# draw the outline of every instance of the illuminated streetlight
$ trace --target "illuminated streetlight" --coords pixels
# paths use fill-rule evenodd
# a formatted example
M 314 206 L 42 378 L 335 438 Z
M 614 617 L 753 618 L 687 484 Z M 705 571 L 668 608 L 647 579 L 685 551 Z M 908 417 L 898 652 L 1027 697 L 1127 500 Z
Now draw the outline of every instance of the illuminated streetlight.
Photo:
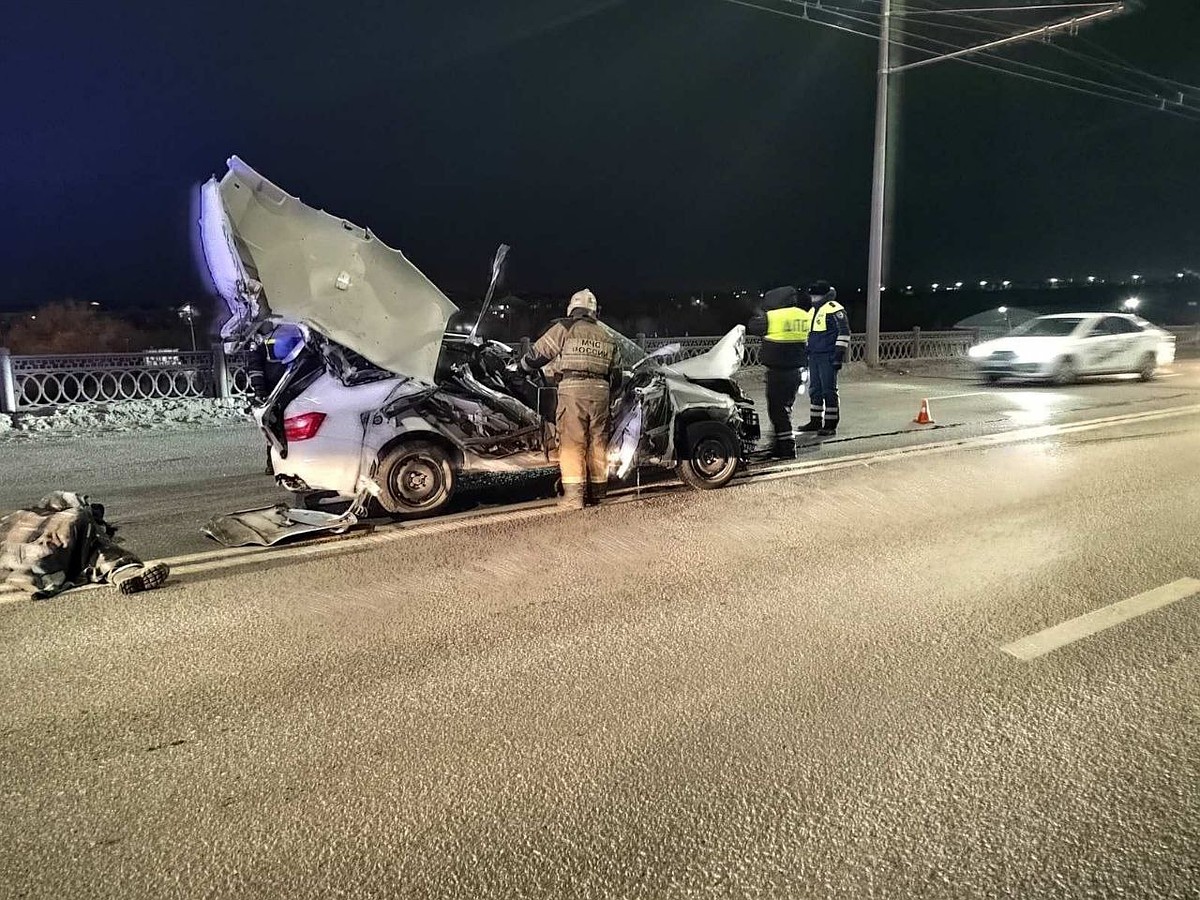
M 963 286 L 964 282 L 960 281 L 959 281 L 955 283 L 955 288 L 960 290 Z
M 1007 306 L 1000 306 L 997 311 L 1003 315 L 1004 315 L 1006 324 L 1006 329 L 1011 331 L 1011 323 L 1009 315 L 1009 311 Z
M 1132 279 L 1133 281 L 1137 281 L 1141 279 L 1143 277 L 1139 274 L 1136 273 L 1132 275 Z
M 939 283 L 932 283 L 931 287 L 933 291 L 937 291 L 939 289 L 940 285 Z
M 981 288 L 985 288 L 987 286 L 988 282 L 986 280 L 982 280 L 978 283 Z
M 197 308 L 190 304 L 184 304 L 178 311 L 180 318 L 186 320 L 188 324 L 191 337 L 191 348 L 194 353 L 196 350 L 196 344 L 194 328 L 194 321 L 198 314 Z
M 1123 308 L 1131 312 L 1137 309 L 1140 303 L 1140 299 L 1137 297 L 1128 297 L 1123 303 Z
M 1002 286 L 1006 288 L 1010 287 L 1012 282 L 1009 280 L 1005 280 L 1003 281 L 1002 282 Z

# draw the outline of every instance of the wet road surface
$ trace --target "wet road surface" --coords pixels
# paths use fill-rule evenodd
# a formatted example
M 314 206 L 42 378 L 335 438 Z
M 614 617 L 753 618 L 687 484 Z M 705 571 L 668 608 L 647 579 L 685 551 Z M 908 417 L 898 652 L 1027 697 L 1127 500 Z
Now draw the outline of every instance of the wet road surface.
M 49 603 L 0 605 L 0 896 L 35 897 L 936 897 L 1194 898 L 1200 879 L 1200 597 L 1186 589 L 1200 574 L 1200 415 L 1190 414 L 1014 444 L 640 500 L 582 513 L 480 523 L 314 559 L 185 574 L 171 588 L 133 599 L 99 589 Z M 1012 655 L 1014 643 L 1062 627 L 1072 639 L 1033 659 Z M 1132 600 L 1142 612 L 1089 634 L 1079 618 Z M 1086 385 L 1068 392 L 1070 407 L 1119 394 Z M 1143 598 L 1166 589 L 1181 597 L 1152 610 Z

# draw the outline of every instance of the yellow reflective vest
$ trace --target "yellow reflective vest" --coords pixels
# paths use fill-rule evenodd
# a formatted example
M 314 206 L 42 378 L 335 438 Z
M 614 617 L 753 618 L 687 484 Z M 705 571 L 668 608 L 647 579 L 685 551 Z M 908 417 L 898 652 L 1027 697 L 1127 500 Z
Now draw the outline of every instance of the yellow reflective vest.
M 765 340 L 782 343 L 805 343 L 808 338 L 813 319 L 813 311 L 792 306 L 767 311 L 767 327 Z

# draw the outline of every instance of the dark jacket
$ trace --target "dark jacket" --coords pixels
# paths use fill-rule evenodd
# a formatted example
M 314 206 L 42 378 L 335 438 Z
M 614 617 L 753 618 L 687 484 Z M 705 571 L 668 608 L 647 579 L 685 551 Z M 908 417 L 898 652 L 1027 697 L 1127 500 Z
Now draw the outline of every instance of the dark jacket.
M 807 363 L 806 344 L 802 341 L 793 341 L 783 342 L 771 340 L 768 336 L 769 324 L 768 313 L 777 310 L 793 309 L 799 314 L 807 315 L 808 311 L 799 306 L 798 293 L 795 287 L 787 286 L 768 290 L 763 299 L 763 307 L 755 311 L 747 325 L 747 334 L 763 337 L 760 353 L 761 363 L 770 368 L 793 369 L 803 368 Z

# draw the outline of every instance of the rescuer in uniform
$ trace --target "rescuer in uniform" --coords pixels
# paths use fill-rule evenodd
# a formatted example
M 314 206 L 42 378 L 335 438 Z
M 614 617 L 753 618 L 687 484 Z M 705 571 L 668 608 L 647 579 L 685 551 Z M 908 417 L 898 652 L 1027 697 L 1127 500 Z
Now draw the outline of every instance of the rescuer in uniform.
M 836 434 L 840 419 L 837 377 L 849 351 L 851 335 L 848 317 L 843 306 L 836 301 L 836 291 L 828 281 L 817 281 L 806 290 L 811 304 L 811 325 L 807 339 L 809 376 L 810 420 L 800 431 L 817 433 L 823 437 Z
M 581 510 L 589 500 L 594 504 L 602 503 L 607 492 L 608 472 L 607 456 L 611 387 L 620 370 L 617 345 L 609 332 L 597 321 L 597 299 L 589 289 L 583 289 L 572 296 L 567 307 L 567 317 L 554 322 L 518 364 L 527 373 L 556 361 L 558 377 L 557 426 L 560 471 L 564 492 L 562 506 Z
M 796 288 L 788 286 L 773 289 L 764 295 L 763 308 L 753 315 L 746 328 L 749 334 L 762 336 L 761 362 L 766 366 L 766 393 L 768 412 L 774 431 L 774 442 L 771 457 L 785 459 L 795 458 L 796 452 L 791 412 L 802 382 L 802 372 L 806 362 L 806 345 L 812 314 L 810 310 L 801 307 Z

